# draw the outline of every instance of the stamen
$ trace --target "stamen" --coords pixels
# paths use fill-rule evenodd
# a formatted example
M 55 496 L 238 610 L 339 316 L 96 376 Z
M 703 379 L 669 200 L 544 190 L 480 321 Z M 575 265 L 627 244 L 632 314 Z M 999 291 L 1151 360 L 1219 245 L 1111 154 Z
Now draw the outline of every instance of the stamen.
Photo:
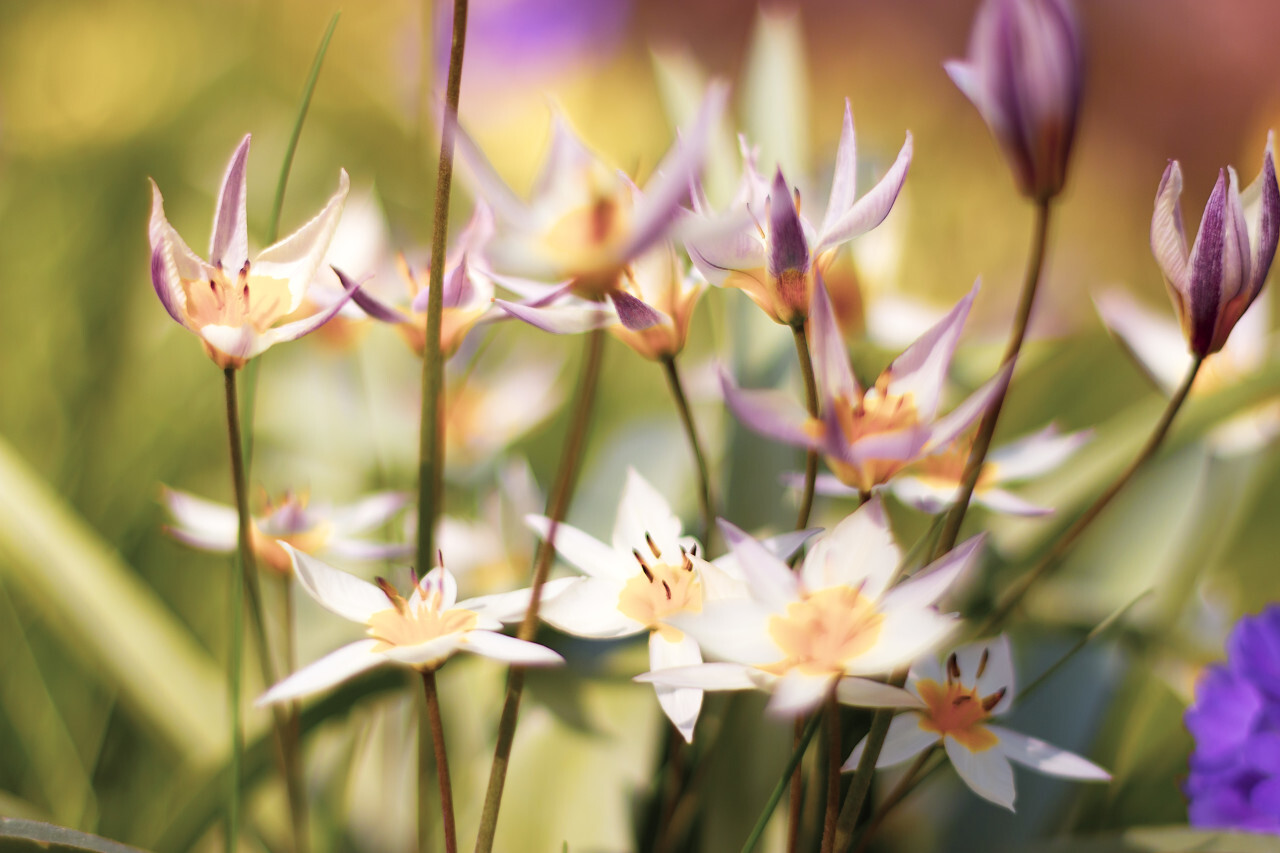
M 751 208 L 751 204 L 747 204 L 746 207 L 748 212 L 751 216 L 758 229 L 761 239 L 767 240 L 767 235 L 760 222 Z
M 981 678 L 983 675 L 989 659 L 989 649 L 984 648 L 976 672 L 976 678 Z
M 794 205 L 796 209 L 797 214 L 799 214 L 801 210 L 801 195 L 800 190 L 797 186 L 794 190 Z
M 672 599 L 672 592 L 670 587 L 667 582 L 664 580 L 661 582 L 665 592 L 666 598 L 668 601 Z
M 380 576 L 375 578 L 375 582 L 399 614 L 403 615 L 405 611 L 404 606 L 404 600 L 395 588 L 384 578 Z
M 680 552 L 682 556 L 682 568 L 686 571 L 693 571 L 693 565 L 689 555 L 681 545 Z
M 994 693 L 986 697 L 982 701 L 982 706 L 985 711 L 990 712 L 1005 696 L 1007 688 L 1002 687 Z
M 952 703 L 953 707 L 958 707 L 973 700 L 973 696 L 969 694 L 960 694 L 952 699 Z
M 956 654 L 952 653 L 947 660 L 947 680 L 949 684 L 959 680 L 961 675 Z
M 661 559 L 661 552 L 649 532 L 645 531 L 645 540 L 654 557 L 657 559 Z
M 438 566 L 443 569 L 444 565 L 443 554 L 442 549 L 437 549 L 437 556 Z
M 652 583 L 655 579 L 653 574 L 639 550 L 633 548 L 633 555 L 639 564 L 646 578 Z
M 690 552 L 694 557 L 698 556 L 698 544 L 695 542 L 692 546 Z

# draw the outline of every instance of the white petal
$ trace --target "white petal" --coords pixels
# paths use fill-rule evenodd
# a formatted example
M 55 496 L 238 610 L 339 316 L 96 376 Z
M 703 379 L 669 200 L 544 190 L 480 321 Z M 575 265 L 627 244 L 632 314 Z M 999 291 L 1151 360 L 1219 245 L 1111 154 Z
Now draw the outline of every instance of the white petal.
M 774 612 L 755 601 L 743 599 L 729 599 L 706 603 L 700 614 L 679 614 L 668 620 L 674 626 L 692 635 L 698 642 L 704 655 L 728 661 L 751 665 L 772 664 L 786 656 L 768 634 L 767 626 Z
M 687 743 L 691 742 L 703 699 L 702 690 L 685 687 L 676 687 L 655 683 L 655 689 L 660 706 Z M 670 668 L 694 666 L 703 663 L 697 642 L 687 633 L 676 643 L 667 642 L 658 631 L 652 631 L 649 640 L 651 672 Z
M 1000 739 L 998 749 L 1008 758 L 1044 774 L 1068 778 L 1095 781 L 1109 781 L 1112 777 L 1107 771 L 1084 758 L 1068 751 L 1053 746 L 1041 740 L 999 727 L 989 726 L 990 730 Z
M 645 630 L 647 626 L 620 613 L 618 609 L 619 597 L 623 588 L 623 581 L 587 577 L 570 579 L 574 582 L 565 585 L 564 589 L 552 599 L 543 602 L 540 612 L 541 619 L 559 630 L 577 636 L 606 639 L 630 636 Z
M 956 499 L 959 491 L 959 483 L 942 480 L 936 477 L 917 477 L 906 475 L 901 475 L 890 480 L 887 488 L 902 502 L 926 514 L 937 514 L 951 506 Z M 977 502 L 977 489 L 973 499 Z
M 526 588 L 509 592 L 492 594 L 468 599 L 457 603 L 457 609 L 466 609 L 503 623 L 510 623 L 522 621 L 527 611 L 531 598 L 531 588 Z M 575 577 L 547 580 L 542 587 L 540 602 L 540 614 L 547 603 L 562 593 L 570 586 L 583 579 Z
M 907 665 L 940 646 L 960 624 L 956 618 L 938 613 L 931 609 L 904 608 L 885 611 L 874 646 L 844 664 L 849 675 L 880 675 Z
M 640 568 L 629 551 L 619 552 L 578 529 L 562 522 L 557 525 L 554 543 L 558 556 L 589 576 L 624 581 L 638 572 Z M 525 519 L 527 525 L 542 539 L 547 539 L 551 524 L 550 519 L 539 515 L 528 515 Z
M 644 683 L 651 683 L 713 691 L 730 691 L 759 689 L 762 684 L 751 667 L 730 663 L 706 663 L 698 665 L 655 670 L 636 676 L 633 680 Z
M 1055 425 L 1051 424 L 1044 429 L 1013 442 L 1003 445 L 990 453 L 987 460 L 991 467 L 992 481 L 1000 483 L 1028 479 L 1048 472 L 1062 465 L 1086 442 L 1092 437 L 1092 430 L 1085 430 L 1061 435 Z
M 808 675 L 794 669 L 782 676 L 774 686 L 774 694 L 766 709 L 769 714 L 778 717 L 793 717 L 810 712 L 821 705 L 826 695 L 830 690 L 833 679 L 832 675 Z
M 540 307 L 533 307 L 504 300 L 495 300 L 494 304 L 507 313 L 544 331 L 554 334 L 577 334 L 608 326 L 618 321 L 617 313 L 603 303 L 592 303 L 578 302 Z
M 614 552 L 628 553 L 635 549 L 640 550 L 647 561 L 652 558 L 678 566 L 681 558 L 678 552 L 678 541 L 681 534 L 681 523 L 664 497 L 633 468 L 629 468 L 612 535 Z M 650 535 L 660 551 L 661 556 L 655 558 L 646 544 L 646 533 Z
M 789 604 L 798 600 L 799 592 L 796 576 L 787 565 L 772 554 L 758 541 L 727 521 L 720 519 L 719 524 L 722 532 L 733 553 L 754 598 L 774 610 L 781 611 Z
M 984 488 L 975 490 L 972 499 L 973 503 L 984 507 L 995 512 L 1020 517 L 1037 517 L 1050 515 L 1054 514 L 1054 509 L 1027 501 L 1008 491 L 996 488 Z
M 240 142 L 229 163 L 224 175 L 214 216 L 209 255 L 211 263 L 218 265 L 232 274 L 240 271 L 248 257 L 248 247 L 246 209 L 246 164 L 251 137 L 247 133 Z
M 961 331 L 979 287 L 976 281 L 969 293 L 953 307 L 951 311 L 892 362 L 887 370 L 890 376 L 889 393 L 896 395 L 910 393 L 922 420 L 927 421 L 934 417 L 947 374 Z
M 279 702 L 291 700 L 329 688 L 387 660 L 385 656 L 371 651 L 378 641 L 371 639 L 363 639 L 338 649 L 290 675 L 272 687 L 254 702 L 259 707 Z
M 162 501 L 178 525 L 169 531 L 183 541 L 198 547 L 219 552 L 234 550 L 237 546 L 239 525 L 236 508 L 202 499 L 191 494 L 165 487 L 162 491 Z
M 827 209 L 822 222 L 821 233 L 826 234 L 844 213 L 851 208 L 856 198 L 857 159 L 856 146 L 856 136 L 852 119 L 850 100 L 846 98 L 842 130 L 838 147 Z
M 828 228 L 824 228 L 814 254 L 819 254 L 870 230 L 878 225 L 888 216 L 904 184 L 913 157 L 913 136 L 907 131 L 905 140 L 894 162 L 878 183 Z
M 833 497 L 859 497 L 859 490 L 843 483 L 832 474 L 819 474 L 815 480 L 814 486 L 815 494 Z M 798 490 L 803 487 L 803 474 L 795 474 L 786 476 L 786 485 Z
M 920 727 L 921 715 L 913 711 L 897 715 L 892 719 L 881 751 L 876 763 L 877 768 L 889 767 L 903 762 L 938 742 L 940 738 L 937 733 L 926 731 Z M 865 746 L 865 738 L 855 748 L 841 768 L 843 772 L 851 772 L 858 766 Z
M 362 533 L 381 526 L 392 518 L 410 502 L 410 496 L 407 492 L 387 491 L 367 496 L 354 503 L 335 508 L 326 515 L 336 535 L 352 535 Z
M 988 696 L 1001 689 L 1006 690 L 1003 699 L 990 710 L 995 715 L 1001 715 L 1010 709 L 1016 694 L 1016 682 L 1010 643 L 1007 635 L 1003 634 L 998 637 L 966 645 L 954 651 L 961 674 L 961 684 L 976 687 L 979 696 Z M 986 664 L 982 667 L 982 659 L 985 652 Z M 976 675 L 980 667 L 983 675 Z
M 1180 197 L 1183 181 L 1180 165 L 1177 161 L 1171 161 L 1167 167 L 1157 191 L 1151 228 L 1151 246 L 1157 262 L 1172 288 L 1185 294 L 1188 283 L 1188 253 L 1180 206 Z
M 560 654 L 544 646 L 495 632 L 480 630 L 467 631 L 458 645 L 459 650 L 482 655 L 493 659 L 526 666 L 548 666 L 564 664 L 564 659 Z
M 962 542 L 946 554 L 889 591 L 881 601 L 881 607 L 887 610 L 894 608 L 922 608 L 931 605 L 944 595 L 961 574 L 969 569 L 977 559 L 987 534 L 983 533 Z
M 315 558 L 297 550 L 286 543 L 281 543 L 292 559 L 295 574 L 304 590 L 322 606 L 334 613 L 357 623 L 367 623 L 372 614 L 392 608 L 391 603 L 383 592 L 376 586 L 346 573 L 333 568 Z
M 291 298 L 289 310 L 283 313 L 292 313 L 302 302 L 307 289 L 326 253 L 342 212 L 350 184 L 346 170 L 340 170 L 339 188 L 315 217 L 290 235 L 262 251 L 253 262 L 251 274 L 287 280 Z
M 251 325 L 236 327 L 218 324 L 211 324 L 198 328 L 197 333 L 213 348 L 234 358 L 246 360 L 255 357 L 270 347 L 271 343 L 264 340 Z
M 383 652 L 385 656 L 393 661 L 409 666 L 438 665 L 452 655 L 461 645 L 466 632 L 456 632 L 441 636 L 413 645 L 395 646 Z
M 879 598 L 899 566 L 902 556 L 884 515 L 883 505 L 879 497 L 873 497 L 830 531 L 816 539 L 806 557 L 801 571 L 805 589 L 812 591 L 834 586 L 862 587 L 863 594 L 873 599 Z
M 1008 761 L 998 748 L 990 748 L 974 754 L 951 737 L 944 737 L 944 743 L 947 754 L 960 777 L 978 795 L 1012 811 L 1015 797 L 1013 771 Z
M 880 708 L 922 707 L 921 701 L 912 692 L 878 681 L 853 677 L 842 677 L 837 686 L 837 699 L 843 704 L 860 707 Z
M 1192 358 L 1188 350 L 1186 341 L 1176 320 L 1165 312 L 1159 313 L 1152 311 L 1121 291 L 1107 291 L 1094 297 L 1095 304 L 1106 326 L 1113 332 L 1142 368 L 1164 392 L 1171 394 L 1185 375 Z

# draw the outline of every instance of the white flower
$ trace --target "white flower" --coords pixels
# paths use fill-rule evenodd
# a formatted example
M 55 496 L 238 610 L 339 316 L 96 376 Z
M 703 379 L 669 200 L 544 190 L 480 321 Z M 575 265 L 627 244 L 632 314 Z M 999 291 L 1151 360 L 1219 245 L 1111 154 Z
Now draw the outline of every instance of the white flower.
M 1010 759 L 1045 774 L 1091 781 L 1109 781 L 1110 775 L 1103 769 L 1081 757 L 1036 739 L 990 724 L 989 720 L 1008 711 L 1014 699 L 1014 676 L 1008 640 L 1003 634 L 999 639 L 967 645 L 953 652 L 947 659 L 945 671 L 934 659 L 923 660 L 913 668 L 908 686 L 923 701 L 923 710 L 904 712 L 892 720 L 876 767 L 896 765 L 941 742 L 957 773 L 976 794 L 1013 811 L 1015 792 Z M 842 769 L 853 770 L 860 760 L 864 744 L 859 743 Z
M 531 666 L 560 664 L 564 659 L 551 649 L 499 633 L 503 622 L 521 619 L 529 601 L 529 589 L 457 602 L 457 582 L 445 568 L 434 569 L 418 582 L 407 600 L 382 579 L 377 586 L 340 571 L 286 545 L 302 588 L 325 608 L 352 621 L 366 625 L 369 636 L 341 648 L 290 675 L 263 694 L 255 703 L 259 706 L 292 700 L 333 686 L 379 664 L 391 662 L 426 671 L 434 670 L 456 651 L 467 651 L 510 663 Z
M 814 542 L 798 574 L 754 539 L 729 524 L 720 522 L 747 583 L 749 598 L 721 600 L 707 606 L 700 615 L 678 621 L 709 653 L 728 662 L 653 673 L 638 680 L 711 690 L 768 689 L 774 693 L 769 709 L 779 716 L 796 716 L 816 708 L 834 685 L 840 701 L 853 705 L 895 707 L 919 703 L 907 692 L 863 677 L 884 674 L 903 666 L 935 648 L 957 625 L 956 617 L 939 613 L 934 604 L 976 557 L 982 537 L 974 537 L 906 581 L 890 587 L 902 558 L 876 497 Z

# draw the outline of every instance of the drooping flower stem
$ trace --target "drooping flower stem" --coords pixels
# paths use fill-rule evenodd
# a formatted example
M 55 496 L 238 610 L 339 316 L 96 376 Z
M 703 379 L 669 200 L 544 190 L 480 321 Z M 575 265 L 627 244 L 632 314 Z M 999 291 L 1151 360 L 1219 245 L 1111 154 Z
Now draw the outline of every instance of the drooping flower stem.
M 801 733 L 798 741 L 778 781 L 765 804 L 757 821 L 742 848 L 741 853 L 751 853 L 759 842 L 774 811 L 790 783 L 795 772 L 799 767 L 807 746 L 817 730 L 821 715 L 813 714 Z
M 1007 381 L 995 395 L 983 415 L 964 469 L 959 493 L 953 506 L 947 515 L 945 525 L 933 554 L 933 559 L 937 559 L 954 547 L 971 498 L 982 470 L 1009 386 Z M 1011 333 L 1001 363 L 1002 367 L 1016 362 L 1024 340 L 1044 264 L 1051 213 L 1051 198 L 1044 198 L 1037 202 L 1031 251 Z
M 238 823 L 239 789 L 243 728 L 240 712 L 240 696 L 243 662 L 244 611 L 249 611 L 263 682 L 273 684 L 278 680 L 266 635 L 256 562 L 251 542 L 252 523 L 248 505 L 247 476 L 237 391 L 236 369 L 228 367 L 224 371 L 230 457 L 238 520 L 237 568 L 233 573 L 231 600 L 232 614 L 231 659 L 229 663 L 229 689 L 231 705 L 233 739 L 232 754 L 232 783 L 234 787 L 230 823 Z M 296 737 L 291 736 L 295 723 L 284 709 L 274 705 L 272 711 L 275 740 L 290 805 L 295 851 L 307 850 L 304 792 Z
M 697 466 L 699 481 L 699 499 L 703 522 L 701 540 L 707 551 L 706 556 L 711 557 L 711 539 L 715 531 L 715 514 L 711 496 L 709 473 L 705 457 L 683 387 L 674 356 L 666 356 L 661 361 L 670 391 L 679 413 Z
M 546 514 L 550 521 L 550 527 L 535 556 L 529 607 L 517 633 L 520 639 L 531 640 L 536 632 L 542 590 L 555 552 L 554 544 L 557 528 L 567 511 L 576 483 L 601 368 L 605 330 L 597 329 L 588 334 L 576 395 L 575 406 L 564 442 L 556 478 L 548 501 Z M 512 666 L 509 672 L 506 694 L 497 732 L 497 739 L 475 849 L 477 853 L 489 853 L 493 847 L 499 810 L 518 716 L 524 681 L 524 667 Z
M 224 369 L 224 380 L 232 476 L 238 514 L 238 565 L 233 566 L 229 604 L 231 611 L 231 631 L 228 670 L 228 689 L 231 730 L 230 782 L 231 788 L 227 812 L 226 850 L 234 853 L 238 844 L 240 808 L 240 782 L 243 747 L 243 725 L 241 717 L 241 692 L 243 648 L 244 578 L 254 561 L 250 543 L 250 525 L 238 409 L 235 368 Z
M 794 341 L 805 387 L 806 407 L 810 418 L 818 418 L 818 401 L 815 374 L 809 347 L 805 325 L 800 323 L 792 326 Z M 813 502 L 818 460 L 818 450 L 811 449 L 807 451 L 804 483 L 796 525 L 797 531 L 807 527 Z
M 428 720 L 440 794 L 443 829 L 446 853 L 457 853 L 457 844 L 451 783 L 435 676 L 434 670 L 423 670 L 422 675 Z M 426 823 L 424 812 L 420 809 L 419 820 L 420 824 Z M 425 780 L 420 778 L 419 783 L 420 791 L 426 787 Z M 428 846 L 419 848 L 424 851 L 432 849 Z
M 980 633 L 984 634 L 1001 625 L 1032 587 L 1056 568 L 1078 538 L 1134 476 L 1139 469 L 1160 447 L 1177 413 L 1186 399 L 1203 362 L 1203 357 L 1195 357 L 1183 381 L 1169 401 L 1149 438 L 1132 462 L 1072 525 L 1033 569 L 1012 587 L 983 624 Z

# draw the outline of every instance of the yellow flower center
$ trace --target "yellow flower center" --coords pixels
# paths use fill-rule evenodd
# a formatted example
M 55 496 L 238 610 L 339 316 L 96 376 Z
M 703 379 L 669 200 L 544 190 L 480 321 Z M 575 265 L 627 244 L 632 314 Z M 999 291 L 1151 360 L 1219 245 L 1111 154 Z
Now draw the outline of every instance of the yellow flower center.
M 964 469 L 972 448 L 973 438 L 969 438 L 955 442 L 942 452 L 922 458 L 912 466 L 912 472 L 921 479 L 943 487 L 954 487 L 962 482 Z M 985 462 L 974 490 L 978 492 L 990 487 L 996 474 L 996 463 Z
M 638 553 L 636 558 L 641 561 L 642 573 L 634 576 L 628 580 L 619 596 L 618 609 L 622 614 L 658 632 L 665 639 L 671 642 L 678 642 L 684 636 L 681 631 L 663 623 L 672 614 L 683 612 L 701 613 L 703 601 L 701 584 L 691 562 L 687 560 L 682 567 L 672 566 L 666 563 L 647 564 Z
M 233 282 L 221 268 L 207 281 L 183 280 L 182 284 L 186 297 L 186 314 L 191 325 L 198 329 L 208 325 L 223 325 L 236 328 L 249 324 L 259 333 L 263 333 L 288 312 L 292 300 L 287 280 L 250 274 L 250 266 L 247 261 Z
M 994 747 L 999 739 L 984 723 L 991 716 L 990 711 L 1003 695 L 1003 691 L 985 698 L 977 696 L 977 687 L 966 687 L 958 682 L 949 680 L 945 685 L 929 679 L 923 679 L 916 684 L 917 691 L 927 707 L 927 711 L 921 713 L 920 727 L 924 730 L 943 736 L 950 736 L 971 752 L 980 752 Z
M 788 604 L 785 615 L 776 615 L 770 618 L 768 628 L 771 637 L 785 655 L 784 659 L 761 669 L 780 675 L 797 668 L 809 675 L 844 674 L 849 662 L 868 651 L 876 643 L 883 618 L 874 601 L 857 589 L 847 586 L 837 586 L 818 590 L 801 601 Z
M 277 536 L 263 534 L 256 521 L 251 523 L 250 536 L 251 544 L 255 555 L 261 564 L 285 575 L 291 571 L 292 564 L 291 559 L 280 543 L 286 543 L 299 551 L 310 554 L 316 554 L 328 542 L 332 526 L 325 521 L 308 529 Z
M 374 613 L 368 620 L 368 634 L 378 641 L 372 651 L 384 652 L 393 648 L 419 645 L 449 635 L 472 630 L 477 623 L 477 613 L 464 609 L 440 610 L 441 598 L 439 591 L 432 591 L 415 604 L 407 601 L 384 586 L 393 607 Z M 433 668 L 439 661 L 431 661 L 417 666 L 426 669 Z
M 854 404 L 840 398 L 834 402 L 844 438 L 850 444 L 869 436 L 899 431 L 916 426 L 920 421 L 912 393 L 892 394 L 888 392 L 889 377 L 887 373 L 881 375 L 874 387 L 867 390 L 861 399 Z M 828 457 L 828 464 L 841 482 L 865 492 L 887 481 L 911 461 L 895 459 L 869 459 L 857 464 Z

